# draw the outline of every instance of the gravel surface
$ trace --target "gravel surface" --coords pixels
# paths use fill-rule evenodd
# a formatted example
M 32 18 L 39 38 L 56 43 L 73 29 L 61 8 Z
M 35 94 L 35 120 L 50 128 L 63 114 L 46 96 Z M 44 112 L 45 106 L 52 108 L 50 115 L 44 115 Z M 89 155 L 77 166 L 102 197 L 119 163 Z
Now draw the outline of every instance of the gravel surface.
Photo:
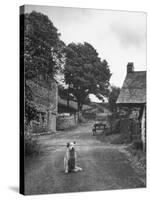
M 93 191 L 104 190 L 136 188 L 140 188 L 145 187 L 145 184 L 138 173 L 134 168 L 125 152 L 123 150 L 123 146 L 114 145 L 102 142 L 96 139 L 91 133 L 92 122 L 88 122 L 80 125 L 75 129 L 59 132 L 55 135 L 46 135 L 38 137 L 41 144 L 43 149 L 43 154 L 37 157 L 28 158 L 26 159 L 25 174 L 25 193 L 29 195 L 34 194 L 62 193 L 67 192 Z M 76 141 L 77 161 L 77 165 L 83 168 L 83 172 L 65 174 L 64 171 L 63 162 L 66 149 L 66 142 Z

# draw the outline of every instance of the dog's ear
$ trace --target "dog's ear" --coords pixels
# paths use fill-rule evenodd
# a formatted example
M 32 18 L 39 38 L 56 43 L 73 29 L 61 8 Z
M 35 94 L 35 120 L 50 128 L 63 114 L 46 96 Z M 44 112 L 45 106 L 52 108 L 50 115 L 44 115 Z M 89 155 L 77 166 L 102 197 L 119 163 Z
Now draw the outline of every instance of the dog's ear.
M 67 144 L 67 148 L 68 148 L 70 144 L 68 142 Z
M 76 144 L 76 141 L 74 141 L 74 144 Z

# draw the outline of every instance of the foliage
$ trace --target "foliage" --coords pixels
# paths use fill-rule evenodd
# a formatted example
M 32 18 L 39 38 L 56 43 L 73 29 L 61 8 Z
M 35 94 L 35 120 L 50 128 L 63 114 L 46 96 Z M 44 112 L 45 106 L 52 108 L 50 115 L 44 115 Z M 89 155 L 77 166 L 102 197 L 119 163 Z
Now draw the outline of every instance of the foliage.
M 62 85 L 58 85 L 58 93 L 61 98 L 67 100 L 68 96 L 68 89 L 63 87 Z
M 63 48 L 64 43 L 59 39 L 60 35 L 57 30 L 56 28 L 46 15 L 33 11 L 33 12 L 29 14 L 25 14 L 24 41 L 24 50 L 25 70 L 25 74 L 26 78 L 38 77 L 37 76 L 38 74 L 43 76 L 46 80 L 50 77 L 53 77 L 54 75 L 61 65 L 63 61 L 63 55 L 61 51 L 61 48 Z
M 111 86 L 111 91 L 108 98 L 110 109 L 114 112 L 116 112 L 117 106 L 116 107 L 116 102 L 120 92 L 120 88 L 115 86 Z
M 89 95 L 85 98 L 84 103 L 84 104 L 89 105 L 91 104 L 91 99 L 90 101 Z
M 27 156 L 38 155 L 40 152 L 41 147 L 39 143 L 38 144 L 38 139 L 30 135 L 26 135 L 26 133 L 24 137 L 25 151 L 25 156 Z
M 114 138 L 111 142 L 111 144 L 127 144 L 131 143 L 131 141 L 128 135 L 124 134 L 118 134 L 118 137 Z M 116 135 L 117 135 L 117 134 L 116 133 Z
M 143 142 L 141 141 L 134 141 L 133 143 L 133 147 L 134 149 L 143 150 Z
M 68 85 L 70 89 L 70 91 L 76 99 L 78 103 L 78 107 L 79 111 L 82 110 L 82 106 L 85 101 L 85 100 L 90 93 L 92 93 L 96 95 L 101 94 L 105 96 L 107 96 L 108 92 L 109 80 L 111 76 L 111 75 L 108 64 L 106 60 L 101 61 L 101 60 L 98 56 L 98 54 L 94 48 L 93 46 L 88 43 L 85 42 L 84 44 L 78 43 L 79 44 L 72 43 L 70 44 L 65 48 L 66 60 L 64 71 L 65 80 Z
M 128 145 L 126 149 L 131 155 L 134 159 L 134 160 L 138 165 L 139 167 L 143 169 L 143 172 L 147 172 L 145 171 L 146 169 L 146 153 L 147 152 L 143 151 L 142 144 L 140 143 L 138 143 L 138 145 L 134 143 L 133 143 L 129 145 Z M 138 146 L 135 146 L 136 145 Z
M 37 120 L 38 118 L 38 113 L 32 101 L 32 92 L 28 85 L 27 86 L 25 82 L 25 112 L 26 124 L 29 124 L 31 120 Z
M 118 116 L 114 115 L 113 117 L 113 113 L 112 115 L 108 117 L 108 119 L 110 126 L 110 133 L 107 134 L 115 134 L 120 133 L 120 118 L 119 120 Z
M 21 63 L 24 64 L 25 70 L 24 69 L 25 75 L 25 115 L 27 118 L 28 123 L 29 121 L 37 117 L 37 113 L 36 109 L 32 103 L 33 98 L 32 93 L 26 83 L 30 79 L 37 79 L 42 76 L 43 79 L 49 83 L 49 80 L 52 79 L 60 68 L 64 61 L 64 54 L 62 51 L 64 44 L 60 39 L 60 35 L 57 30 L 57 29 L 49 19 L 46 15 L 34 11 L 30 13 L 22 15 L 20 17 L 21 31 L 25 34 L 21 34 Z

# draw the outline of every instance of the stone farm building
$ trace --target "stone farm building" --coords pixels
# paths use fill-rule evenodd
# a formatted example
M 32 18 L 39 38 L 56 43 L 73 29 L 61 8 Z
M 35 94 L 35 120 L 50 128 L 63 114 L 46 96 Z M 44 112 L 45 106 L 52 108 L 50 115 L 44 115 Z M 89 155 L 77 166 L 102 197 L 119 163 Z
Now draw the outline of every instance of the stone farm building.
M 145 149 L 146 139 L 146 71 L 134 71 L 134 64 L 132 63 L 128 63 L 127 68 L 127 73 L 121 90 L 119 96 L 117 100 L 117 104 L 119 109 L 119 113 L 121 117 L 122 124 L 119 126 L 122 127 L 122 132 L 126 132 L 126 134 L 130 134 L 131 141 L 138 142 L 142 141 L 143 145 L 144 150 Z
M 47 133 L 56 132 L 56 130 L 62 130 L 75 126 L 78 122 L 78 113 L 77 102 L 70 100 L 68 106 L 67 100 L 63 99 L 58 96 L 58 83 L 53 79 L 54 80 L 45 81 L 41 76 L 40 78 L 33 80 L 27 80 L 26 83 L 32 92 L 32 96 L 33 98 L 32 102 L 38 112 L 38 118 L 37 120 L 33 120 L 31 121 L 29 126 L 28 127 L 28 132 L 31 133 Z M 84 107 L 86 107 L 85 104 Z
M 54 80 L 49 80 L 49 85 L 47 80 L 47 82 L 41 78 L 34 80 L 30 80 L 26 81 L 27 86 L 29 87 L 32 92 L 33 99 L 32 103 L 33 103 L 35 107 L 38 112 L 38 120 L 33 120 L 30 122 L 29 131 L 30 132 L 34 133 L 47 132 L 55 132 L 56 130 L 56 121 L 58 106 L 58 89 L 57 82 L 53 79 Z

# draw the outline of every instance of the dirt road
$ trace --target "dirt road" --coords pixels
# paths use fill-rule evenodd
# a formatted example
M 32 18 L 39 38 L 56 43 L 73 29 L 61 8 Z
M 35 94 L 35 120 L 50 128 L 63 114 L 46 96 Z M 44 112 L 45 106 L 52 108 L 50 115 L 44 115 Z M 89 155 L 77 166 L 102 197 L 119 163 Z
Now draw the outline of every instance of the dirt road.
M 114 189 L 122 189 L 133 188 L 146 187 L 142 181 L 140 176 L 134 169 L 131 165 L 127 158 L 126 154 L 121 151 L 121 147 L 107 144 L 101 142 L 91 135 L 91 122 L 81 125 L 77 128 L 71 131 L 61 132 L 55 135 L 47 136 L 41 136 L 39 140 L 43 147 L 44 153 L 43 155 L 33 159 L 34 158 L 26 160 L 27 165 L 25 169 L 25 193 L 28 194 L 60 193 L 68 192 L 91 191 Z M 76 147 L 78 159 L 78 166 L 83 168 L 83 172 L 65 174 L 63 167 L 63 161 L 66 148 L 66 143 L 69 141 L 77 141 Z

